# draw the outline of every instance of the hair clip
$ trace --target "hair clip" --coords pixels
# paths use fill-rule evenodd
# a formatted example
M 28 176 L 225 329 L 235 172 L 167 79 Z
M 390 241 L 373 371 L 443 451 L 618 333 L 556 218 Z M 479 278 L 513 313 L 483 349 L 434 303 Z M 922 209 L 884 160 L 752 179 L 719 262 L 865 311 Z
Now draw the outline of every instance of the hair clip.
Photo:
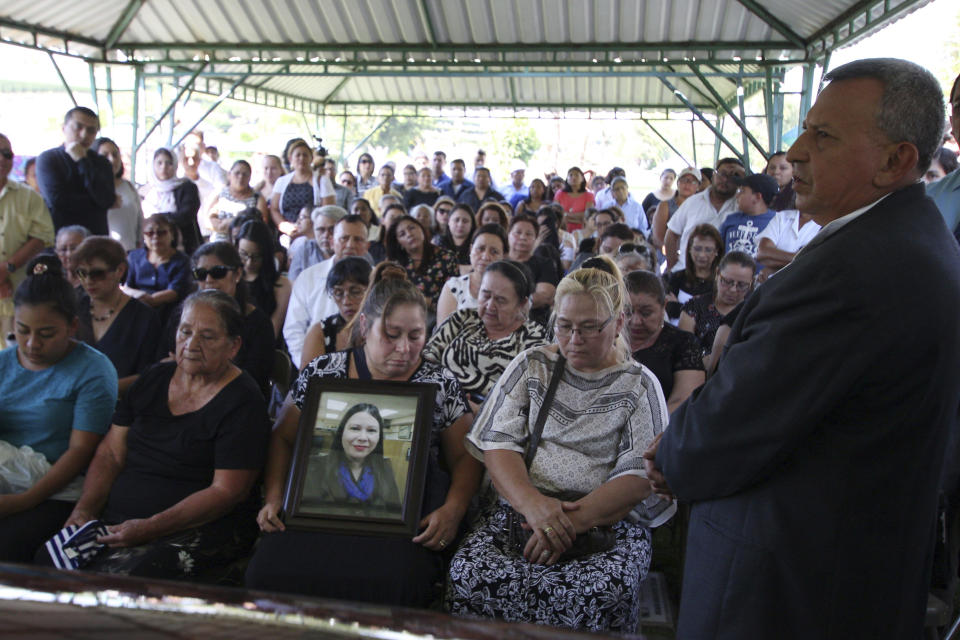
M 32 275 L 38 275 L 45 274 L 48 270 L 48 265 L 42 262 L 40 262 L 33 266 Z

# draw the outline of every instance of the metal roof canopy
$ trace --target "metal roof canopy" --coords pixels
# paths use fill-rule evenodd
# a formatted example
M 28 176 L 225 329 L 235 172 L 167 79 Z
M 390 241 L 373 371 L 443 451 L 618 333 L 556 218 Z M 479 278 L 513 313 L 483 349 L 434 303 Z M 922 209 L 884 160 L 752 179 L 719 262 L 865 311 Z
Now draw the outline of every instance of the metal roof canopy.
M 477 115 L 478 107 L 491 114 L 519 117 L 559 117 L 573 110 L 591 117 L 636 117 L 648 123 L 683 110 L 717 135 L 716 156 L 722 143 L 747 164 L 751 147 L 765 157 L 780 145 L 784 95 L 780 87 L 787 67 L 804 65 L 801 120 L 812 101 L 815 65 L 826 68 L 832 51 L 876 30 L 931 0 L 636 0 L 243 0 L 76 0 L 66 5 L 59 0 L 7 0 L 0 12 L 0 42 L 76 57 L 91 63 L 91 94 L 97 102 L 93 65 L 118 64 L 135 66 L 133 143 L 138 149 L 152 132 L 189 91 L 218 96 L 208 114 L 227 98 L 320 116 L 381 115 L 431 116 L 457 107 L 463 115 Z M 147 80 L 177 85 L 176 97 L 141 140 L 137 138 L 138 105 Z M 766 150 L 747 129 L 744 98 L 762 91 L 768 140 Z M 742 132 L 739 146 L 722 135 L 722 121 L 729 117 Z

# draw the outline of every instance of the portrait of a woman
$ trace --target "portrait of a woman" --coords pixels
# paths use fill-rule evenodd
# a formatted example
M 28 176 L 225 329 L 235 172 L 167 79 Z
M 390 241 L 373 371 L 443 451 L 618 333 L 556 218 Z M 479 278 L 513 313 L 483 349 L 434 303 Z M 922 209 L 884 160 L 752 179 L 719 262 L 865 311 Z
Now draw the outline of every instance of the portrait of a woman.
M 401 502 L 398 489 L 389 461 L 384 458 L 383 430 L 384 424 L 379 409 L 374 405 L 360 402 L 345 411 L 330 447 L 330 452 L 324 457 L 311 459 L 308 465 L 301 503 L 305 507 L 334 504 L 339 505 L 361 506 L 370 509 L 399 510 Z

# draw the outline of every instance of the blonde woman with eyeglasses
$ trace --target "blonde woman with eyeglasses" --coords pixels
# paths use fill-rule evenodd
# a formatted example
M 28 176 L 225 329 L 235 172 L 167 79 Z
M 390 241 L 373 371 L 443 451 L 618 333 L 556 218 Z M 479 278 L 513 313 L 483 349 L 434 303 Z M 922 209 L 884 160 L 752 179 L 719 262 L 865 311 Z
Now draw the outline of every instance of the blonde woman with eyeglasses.
M 557 344 L 526 349 L 510 363 L 490 393 L 467 438 L 467 450 L 484 463 L 496 492 L 451 562 L 445 602 L 451 613 L 597 631 L 635 632 L 639 616 L 639 586 L 647 572 L 651 555 L 650 529 L 626 518 L 652 492 L 642 468 L 642 452 L 667 425 L 668 415 L 660 385 L 650 371 L 634 361 L 623 338 L 625 292 L 619 272 L 610 259 L 602 256 L 589 266 L 571 273 L 557 285 L 553 326 Z M 563 599 L 556 596 L 557 588 L 567 592 Z

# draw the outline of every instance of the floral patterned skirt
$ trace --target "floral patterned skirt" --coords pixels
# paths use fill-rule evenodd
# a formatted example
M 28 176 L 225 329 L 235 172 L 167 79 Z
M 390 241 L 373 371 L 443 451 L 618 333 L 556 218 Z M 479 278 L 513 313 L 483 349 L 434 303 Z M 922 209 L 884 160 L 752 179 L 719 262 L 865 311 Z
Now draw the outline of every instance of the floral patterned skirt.
M 515 622 L 528 622 L 574 629 L 633 633 L 638 626 L 640 584 L 647 574 L 651 557 L 651 536 L 648 528 L 623 521 L 615 524 L 616 543 L 613 549 L 547 567 L 531 563 L 502 545 L 495 534 L 503 528 L 509 510 L 502 502 L 486 511 L 455 554 L 451 564 L 445 595 L 445 607 L 454 615 L 482 618 L 492 618 Z

